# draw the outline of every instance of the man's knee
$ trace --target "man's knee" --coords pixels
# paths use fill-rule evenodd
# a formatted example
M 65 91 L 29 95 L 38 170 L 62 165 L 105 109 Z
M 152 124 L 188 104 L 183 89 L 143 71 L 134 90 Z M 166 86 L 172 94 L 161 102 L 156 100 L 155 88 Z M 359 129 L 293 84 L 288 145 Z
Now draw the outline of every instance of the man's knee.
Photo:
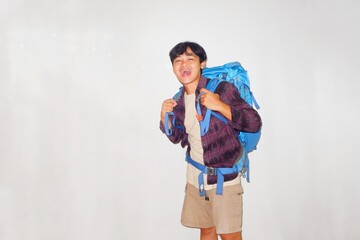
M 221 239 L 224 240 L 242 240 L 242 233 L 240 232 L 234 232 L 236 233 L 224 234 L 220 234 Z
M 209 228 L 201 228 L 200 231 L 201 236 L 201 240 L 217 240 L 217 236 L 216 229 L 215 227 L 211 227 Z

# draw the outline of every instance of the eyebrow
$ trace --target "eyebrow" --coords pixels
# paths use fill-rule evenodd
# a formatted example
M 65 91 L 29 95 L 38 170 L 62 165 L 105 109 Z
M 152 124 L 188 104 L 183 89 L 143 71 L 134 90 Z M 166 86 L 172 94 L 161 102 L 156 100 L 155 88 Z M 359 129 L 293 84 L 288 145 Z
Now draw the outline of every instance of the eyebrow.
M 182 54 L 185 54 L 187 56 L 197 57 L 197 55 L 195 53 L 186 51 Z M 174 62 L 179 58 L 180 58 L 181 55 L 179 55 L 175 57 L 173 61 Z

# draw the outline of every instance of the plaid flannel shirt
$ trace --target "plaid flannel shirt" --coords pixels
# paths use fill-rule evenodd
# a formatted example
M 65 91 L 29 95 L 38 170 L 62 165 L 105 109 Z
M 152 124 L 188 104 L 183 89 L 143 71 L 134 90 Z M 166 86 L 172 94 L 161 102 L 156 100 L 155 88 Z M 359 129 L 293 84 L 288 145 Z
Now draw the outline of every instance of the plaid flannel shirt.
M 212 116 L 208 132 L 203 136 L 201 137 L 203 152 L 204 164 L 209 167 L 219 168 L 220 167 L 232 167 L 238 160 L 242 153 L 242 147 L 237 137 L 240 131 L 249 132 L 256 132 L 260 130 L 262 125 L 261 119 L 257 111 L 247 104 L 240 96 L 239 92 L 233 84 L 225 82 L 221 82 L 215 91 L 220 96 L 220 100 L 229 105 L 231 109 L 232 118 L 233 119 L 226 124 L 217 118 Z M 175 126 L 171 126 L 172 131 L 172 135 L 168 136 L 169 140 L 175 144 L 180 143 L 182 147 L 187 147 L 187 151 L 189 154 L 191 148 L 188 139 L 188 135 L 184 129 L 185 108 L 184 99 L 184 87 L 177 101 L 177 104 L 173 111 L 175 116 Z M 200 89 L 206 87 L 208 80 L 202 76 L 200 80 L 195 93 L 197 98 L 200 93 Z M 215 184 L 217 181 L 217 176 L 208 175 L 208 184 Z M 229 181 L 234 179 L 237 177 L 238 173 L 225 175 L 225 181 Z M 204 116 L 207 108 L 201 105 L 202 116 Z M 165 132 L 164 126 L 160 120 L 160 128 L 162 132 Z M 183 129 L 176 127 L 177 126 L 183 127 Z

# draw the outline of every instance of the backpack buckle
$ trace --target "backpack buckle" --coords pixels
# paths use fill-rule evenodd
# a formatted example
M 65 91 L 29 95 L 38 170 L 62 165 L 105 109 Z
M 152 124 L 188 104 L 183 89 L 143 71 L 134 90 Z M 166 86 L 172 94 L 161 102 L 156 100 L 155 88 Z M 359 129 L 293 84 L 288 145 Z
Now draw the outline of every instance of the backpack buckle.
M 217 175 L 217 168 L 209 167 L 207 167 L 207 174 L 213 176 Z
M 247 172 L 246 168 L 242 168 L 242 170 L 240 172 L 243 178 L 246 178 L 246 172 Z

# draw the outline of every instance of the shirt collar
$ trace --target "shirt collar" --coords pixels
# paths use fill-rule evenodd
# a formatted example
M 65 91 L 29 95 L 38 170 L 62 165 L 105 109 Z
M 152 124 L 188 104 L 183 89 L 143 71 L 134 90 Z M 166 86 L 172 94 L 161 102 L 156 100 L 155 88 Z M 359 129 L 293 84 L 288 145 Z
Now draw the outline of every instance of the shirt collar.
M 201 89 L 204 88 L 206 88 L 207 82 L 208 84 L 208 79 L 206 78 L 202 75 L 201 74 L 200 79 L 195 92 L 197 93 L 195 94 L 199 94 Z M 181 98 L 183 98 L 185 93 L 185 89 L 186 88 L 182 87 L 182 91 Z
M 200 91 L 201 88 L 206 88 L 206 86 L 208 81 L 207 77 L 206 79 L 203 75 L 201 75 L 200 80 L 197 87 L 197 91 L 201 92 Z

